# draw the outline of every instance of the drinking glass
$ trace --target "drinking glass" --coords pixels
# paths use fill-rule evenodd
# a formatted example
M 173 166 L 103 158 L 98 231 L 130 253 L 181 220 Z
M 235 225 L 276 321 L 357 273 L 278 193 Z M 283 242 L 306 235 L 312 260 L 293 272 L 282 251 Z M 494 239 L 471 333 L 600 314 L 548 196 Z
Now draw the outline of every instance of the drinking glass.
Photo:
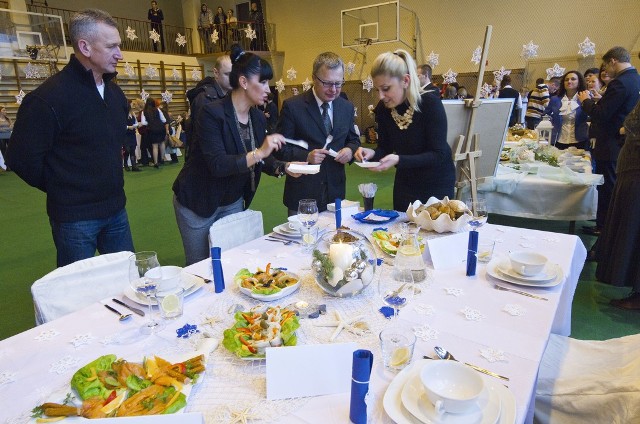
M 158 288 L 158 280 L 151 276 L 161 276 L 160 267 L 157 257 L 157 253 L 152 251 L 135 252 L 129 259 L 129 276 L 130 284 L 134 291 L 145 296 L 149 309 L 149 318 L 145 324 L 141 327 L 142 334 L 151 334 L 162 329 L 164 324 L 154 319 L 152 311 L 152 299 L 154 298 Z
M 403 308 L 408 304 L 415 294 L 415 290 L 413 274 L 410 268 L 395 268 L 392 276 L 381 270 L 378 281 L 378 294 L 385 304 L 394 309 L 394 321 L 397 321 L 399 310 Z
M 316 237 L 311 233 L 311 229 L 317 223 L 319 214 L 316 199 L 303 199 L 299 201 L 298 212 L 298 218 L 305 230 L 303 237 L 304 248 L 308 251 L 316 243 Z
M 472 219 L 468 222 L 472 229 L 476 231 L 487 222 L 488 218 L 488 213 L 485 199 L 478 199 L 475 201 L 473 201 L 471 199 L 466 202 L 468 208 L 472 213 Z

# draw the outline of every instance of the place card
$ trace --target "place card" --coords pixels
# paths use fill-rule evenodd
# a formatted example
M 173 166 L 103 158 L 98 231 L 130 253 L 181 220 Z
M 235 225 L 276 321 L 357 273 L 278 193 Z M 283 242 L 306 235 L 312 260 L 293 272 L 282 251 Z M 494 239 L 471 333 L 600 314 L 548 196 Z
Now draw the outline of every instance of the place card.
M 447 236 L 426 240 L 434 269 L 439 270 L 455 268 L 460 266 L 464 268 L 467 256 L 468 232 L 462 232 Z
M 349 392 L 351 385 L 351 371 L 353 359 L 353 353 L 357 348 L 356 343 L 335 343 L 331 344 L 308 345 L 272 348 L 266 348 L 266 374 L 267 400 L 306 397 Z

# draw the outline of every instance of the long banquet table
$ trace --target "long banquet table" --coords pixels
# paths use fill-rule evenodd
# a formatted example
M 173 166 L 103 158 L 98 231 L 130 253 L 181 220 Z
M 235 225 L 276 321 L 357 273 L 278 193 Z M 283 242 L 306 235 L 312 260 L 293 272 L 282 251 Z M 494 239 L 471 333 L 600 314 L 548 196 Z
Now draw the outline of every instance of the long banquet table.
M 83 309 L 0 342 L 0 397 L 3 401 L 2 414 L 10 424 L 27 422 L 30 410 L 39 403 L 51 399 L 52 393 L 64 392 L 74 371 L 102 354 L 112 353 L 129 360 L 141 360 L 143 355 L 165 355 L 193 350 L 197 338 L 205 336 L 221 339 L 223 330 L 234 323 L 228 309 L 236 303 L 250 308 L 258 303 L 241 294 L 232 285 L 233 274 L 240 268 L 263 266 L 269 262 L 296 272 L 303 278 L 300 291 L 275 303 L 284 306 L 298 300 L 326 304 L 328 313 L 315 320 L 302 319 L 298 335 L 299 344 L 327 343 L 335 328 L 315 326 L 324 320 L 333 320 L 335 312 L 348 316 L 363 315 L 371 330 L 370 334 L 358 336 L 343 330 L 334 342 L 355 342 L 361 348 L 372 350 L 375 357 L 370 386 L 376 400 L 373 422 L 392 422 L 381 407 L 384 393 L 394 375 L 382 367 L 378 336 L 379 330 L 392 324 L 377 311 L 382 305 L 376 294 L 374 283 L 355 298 L 338 299 L 325 296 L 314 283 L 310 274 L 310 258 L 297 246 L 268 241 L 262 238 L 222 253 L 226 291 L 215 295 L 212 283 L 186 298 L 184 317 L 169 323 L 161 333 L 147 338 L 131 337 L 146 318 L 136 317 L 124 323 L 99 304 L 88 305 Z M 431 280 L 401 313 L 399 320 L 422 330 L 423 338 L 418 339 L 414 354 L 416 360 L 424 355 L 434 356 L 433 347 L 439 344 L 453 353 L 457 359 L 473 363 L 511 378 L 507 385 L 516 398 L 516 423 L 531 422 L 537 372 L 550 332 L 569 335 L 571 326 L 571 302 L 587 251 L 577 236 L 491 225 L 481 228 L 481 238 L 496 239 L 496 254 L 522 249 L 540 250 L 560 266 L 566 279 L 554 288 L 519 288 L 549 298 L 545 301 L 493 289 L 494 280 L 485 274 L 485 265 L 479 264 L 476 277 L 466 277 L 464 268 L 434 271 Z M 233 412 L 247 411 L 253 423 L 258 418 L 273 422 L 296 423 L 349 423 L 349 393 L 274 401 L 266 401 L 265 361 L 241 361 L 219 346 L 208 358 L 206 374 L 190 395 L 187 411 L 201 411 L 207 423 L 230 422 Z M 176 339 L 175 330 L 186 323 L 197 324 L 201 333 L 189 339 Z M 375 226 L 359 223 L 346 216 L 342 223 L 369 236 Z M 191 273 L 211 275 L 209 260 L 187 268 Z M 480 355 L 480 349 L 489 349 L 504 356 L 502 360 L 490 362 Z M 332 215 L 322 213 L 319 225 L 329 227 L 333 219 Z M 461 311 L 469 307 L 477 320 L 468 320 Z M 399 220 L 382 226 L 396 231 L 399 227 Z M 505 310 L 519 312 L 513 316 Z M 427 238 L 439 235 L 427 234 Z

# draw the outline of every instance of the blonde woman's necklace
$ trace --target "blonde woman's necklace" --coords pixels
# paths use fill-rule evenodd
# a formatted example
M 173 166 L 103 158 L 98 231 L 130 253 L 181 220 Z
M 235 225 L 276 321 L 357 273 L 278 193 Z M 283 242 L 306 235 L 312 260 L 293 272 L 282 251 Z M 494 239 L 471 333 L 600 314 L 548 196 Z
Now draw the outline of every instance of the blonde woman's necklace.
M 403 115 L 399 115 L 395 107 L 391 109 L 391 115 L 396 124 L 400 130 L 404 130 L 408 128 L 412 122 L 414 112 L 414 108 L 410 105 Z

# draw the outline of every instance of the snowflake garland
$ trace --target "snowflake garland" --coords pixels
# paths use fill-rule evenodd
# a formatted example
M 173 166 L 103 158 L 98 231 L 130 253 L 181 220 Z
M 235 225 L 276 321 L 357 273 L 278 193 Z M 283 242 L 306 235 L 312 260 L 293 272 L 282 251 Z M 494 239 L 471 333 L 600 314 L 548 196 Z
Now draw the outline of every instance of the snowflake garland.
M 129 78 L 133 78 L 135 75 L 135 70 L 132 65 L 127 62 L 125 62 L 124 70 L 126 74 L 127 74 Z
M 276 92 L 277 90 L 279 94 L 280 93 L 285 90 L 285 85 L 283 80 L 281 77 L 281 79 L 277 81 L 275 85 L 276 87 Z
M 472 53 L 471 62 L 472 62 L 477 65 L 480 64 L 482 54 L 482 50 L 481 46 L 477 46 L 477 47 Z
M 345 72 L 346 70 L 347 75 L 351 76 L 355 70 L 356 64 L 352 62 L 349 62 L 346 67 Z
M 547 79 L 548 80 L 554 77 L 560 77 L 564 74 L 565 70 L 566 69 L 562 67 L 561 68 L 559 64 L 555 63 L 553 67 L 549 68 L 546 69 Z
M 153 30 L 149 31 L 149 38 L 154 42 L 152 43 L 157 44 L 160 40 L 160 35 L 155 29 L 151 29 Z
M 450 68 L 447 72 L 442 75 L 444 79 L 444 83 L 451 84 L 456 82 L 456 78 L 458 74 L 455 72 Z
M 126 34 L 126 38 L 132 41 L 138 38 L 138 37 L 135 32 L 135 29 L 133 29 L 129 26 L 128 25 L 126 31 L 125 29 Z
M 145 70 L 145 72 L 146 76 L 150 79 L 152 79 L 158 76 L 158 69 L 150 64 L 149 63 Z
M 202 79 L 202 75 L 201 71 L 197 68 L 193 68 L 191 72 L 192 80 L 196 81 L 200 81 Z
M 435 68 L 439 63 L 439 54 L 434 53 L 434 51 L 431 51 L 427 58 L 427 63 L 433 68 Z
M 578 54 L 579 53 L 580 54 L 584 57 L 593 56 L 595 55 L 595 45 L 587 36 L 584 41 L 578 44 L 579 48 Z
M 175 81 L 179 80 L 180 78 L 180 74 L 178 70 L 174 67 L 172 71 L 172 76 Z
M 176 42 L 180 47 L 182 47 L 186 46 L 187 42 L 186 37 L 183 35 L 179 33 L 177 33 Z
M 292 67 L 288 70 L 287 71 L 287 78 L 291 81 L 295 80 L 297 77 L 297 71 Z
M 167 90 L 164 91 L 166 92 L 161 93 L 161 95 L 163 102 L 167 103 L 167 104 L 171 102 L 172 100 L 172 93 Z
M 39 71 L 38 67 L 34 65 L 30 62 L 28 62 L 24 69 L 25 77 L 28 79 L 34 79 L 39 78 L 41 77 Z
M 245 37 L 252 40 L 257 38 L 256 33 L 256 32 L 251 26 L 249 24 L 245 30 Z
M 506 70 L 503 65 L 499 70 L 493 71 L 493 73 L 495 81 L 499 84 L 501 82 L 505 75 L 509 75 L 511 72 L 511 70 Z
M 141 92 L 140 91 L 140 96 L 143 102 L 147 102 L 146 101 L 149 96 L 149 92 L 148 94 L 143 88 Z
M 373 81 L 371 77 L 369 76 L 364 80 L 362 80 L 363 90 L 365 90 L 370 93 L 373 88 Z
M 539 45 L 534 45 L 532 39 L 528 44 L 524 45 L 521 53 L 521 57 L 526 60 L 529 60 L 533 58 L 538 56 L 538 52 L 537 51 L 539 47 Z
M 215 44 L 218 42 L 219 38 L 219 33 L 217 29 L 214 29 L 213 33 L 210 36 L 211 43 Z
M 302 84 L 303 91 L 306 91 L 310 89 L 312 85 L 312 81 L 310 81 L 307 77 L 304 82 Z

